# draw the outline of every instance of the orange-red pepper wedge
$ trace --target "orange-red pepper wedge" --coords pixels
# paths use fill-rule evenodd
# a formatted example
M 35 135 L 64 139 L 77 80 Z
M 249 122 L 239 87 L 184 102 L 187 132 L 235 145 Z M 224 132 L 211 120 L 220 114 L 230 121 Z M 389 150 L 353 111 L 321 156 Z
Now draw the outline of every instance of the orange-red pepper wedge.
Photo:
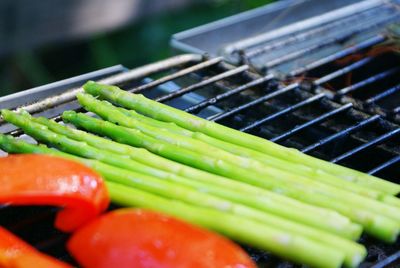
M 69 232 L 74 230 L 90 220 L 96 217 L 109 206 L 109 197 L 104 183 L 100 176 L 89 168 L 79 163 L 57 157 L 42 155 L 24 154 L 26 155 L 10 155 L 0 159 L 0 204 L 19 205 L 51 205 L 64 207 L 56 216 L 55 226 L 62 231 Z
M 169 268 L 192 267 L 201 268 L 218 267 L 241 268 L 255 268 L 256 266 L 250 258 L 239 246 L 219 235 L 184 222 L 155 212 L 138 209 L 119 209 L 103 215 L 76 231 L 68 242 L 66 247 L 79 264 L 87 268 L 117 267 L 156 268 Z
M 46 255 L 40 252 L 15 236 L 4 228 L 0 227 L 0 267 L 13 268 L 25 268 L 29 267 L 52 268 L 69 268 L 73 266 L 71 266 L 56 259 Z

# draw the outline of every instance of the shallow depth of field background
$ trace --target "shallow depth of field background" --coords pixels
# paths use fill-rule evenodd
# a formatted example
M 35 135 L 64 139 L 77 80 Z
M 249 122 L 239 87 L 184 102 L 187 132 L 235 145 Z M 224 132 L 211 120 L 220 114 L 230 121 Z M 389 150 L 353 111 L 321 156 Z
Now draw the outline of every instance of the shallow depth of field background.
M 155 0 L 115 0 L 108 2 L 104 0 L 52 0 L 39 2 L 28 0 L 5 0 L 0 3 L 0 36 L 3 43 L 0 47 L 0 96 L 52 82 L 62 79 L 118 64 L 131 68 L 162 59 L 172 55 L 169 41 L 172 34 L 223 18 L 227 16 L 264 5 L 273 1 L 267 0 L 169 0 L 159 2 Z M 122 16 L 128 17 L 123 22 L 108 28 L 100 25 L 101 21 L 113 18 L 122 20 Z M 97 26 L 104 28 L 79 34 L 67 34 L 71 28 L 78 33 Z M 74 10 L 69 13 L 70 18 L 63 18 L 74 3 Z M 54 19 L 69 21 L 61 26 Z M 102 14 L 96 17 L 87 14 Z M 125 6 L 117 5 L 124 1 Z

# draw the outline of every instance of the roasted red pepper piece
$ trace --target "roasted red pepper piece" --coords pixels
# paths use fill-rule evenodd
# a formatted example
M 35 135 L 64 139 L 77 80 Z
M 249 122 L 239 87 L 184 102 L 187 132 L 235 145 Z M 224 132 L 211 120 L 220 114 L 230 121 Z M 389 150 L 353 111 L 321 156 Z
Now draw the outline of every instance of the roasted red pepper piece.
M 103 181 L 100 176 L 89 168 L 79 163 L 57 157 L 42 155 L 27 155 L 11 155 L 0 159 L 0 203 L 14 205 L 51 205 L 63 207 L 56 217 L 55 226 L 62 231 L 72 231 L 90 220 L 94 218 L 107 208 L 109 202 L 109 198 Z
M 15 236 L 4 228 L 0 227 L 0 267 L 11 268 L 26 268 L 30 267 L 51 268 L 68 268 L 72 266 L 46 255 L 40 252 Z
M 199 268 L 220 267 L 241 268 L 256 267 L 246 253 L 237 245 L 219 235 L 184 222 L 155 212 L 138 209 L 120 209 L 101 216 L 78 230 L 72 236 L 67 245 L 70 252 L 83 267 L 90 268 L 112 267 L 163 268 L 195 267 Z

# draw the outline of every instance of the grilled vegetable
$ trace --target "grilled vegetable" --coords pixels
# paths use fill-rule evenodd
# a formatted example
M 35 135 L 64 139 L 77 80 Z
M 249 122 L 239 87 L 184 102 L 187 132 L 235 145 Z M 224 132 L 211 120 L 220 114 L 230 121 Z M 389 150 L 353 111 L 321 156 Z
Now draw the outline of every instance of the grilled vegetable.
M 79 127 L 82 127 L 90 131 L 105 135 L 120 142 L 129 144 L 135 146 L 143 146 L 149 150 L 164 156 L 187 164 L 194 163 L 200 168 L 205 168 L 230 178 L 252 183 L 258 186 L 273 190 L 279 193 L 311 204 L 333 209 L 346 216 L 358 223 L 362 224 L 367 232 L 377 237 L 386 241 L 394 241 L 398 234 L 400 226 L 395 220 L 400 216 L 398 212 L 399 208 L 381 203 L 371 199 L 349 193 L 352 198 L 336 198 L 331 196 L 336 192 L 325 191 L 323 195 L 319 189 L 314 190 L 313 188 L 300 186 L 295 183 L 284 183 L 268 180 L 264 180 L 264 176 L 259 176 L 249 173 L 246 169 L 242 169 L 234 165 L 229 164 L 214 158 L 203 156 L 187 150 L 165 143 L 159 141 L 145 135 L 141 131 L 126 128 L 82 114 L 78 114 L 74 112 L 65 112 L 63 118 Z
M 345 200 L 338 200 L 334 198 L 330 198 L 312 189 L 305 189 L 301 187 L 291 187 L 290 184 L 285 187 L 276 182 L 276 187 L 285 194 L 295 198 L 318 205 L 334 209 L 364 226 L 367 232 L 377 237 L 386 241 L 394 241 L 398 235 L 399 229 L 399 224 L 390 218 L 400 214 L 385 216 L 380 215 L 388 212 L 386 211 L 378 211 L 374 212 L 373 208 L 359 206 L 356 204 L 349 206 Z M 3 115 L 5 119 L 21 127 L 30 135 L 40 140 L 43 140 L 57 146 L 61 146 L 62 149 L 80 155 L 84 152 L 86 157 L 95 158 L 110 162 L 120 167 L 129 168 L 132 163 L 126 163 L 127 159 L 119 159 L 99 150 L 94 150 L 85 144 L 77 144 L 67 138 L 58 136 L 48 130 L 45 126 L 41 126 L 33 122 L 28 118 L 8 111 L 3 111 Z M 95 123 L 90 130 L 95 131 L 105 131 L 108 129 L 119 139 L 125 139 L 131 141 L 136 132 L 132 130 L 116 126 L 108 122 L 103 121 L 84 115 L 76 115 L 84 122 L 91 124 L 90 122 Z M 393 211 L 397 208 L 378 203 L 381 206 Z M 192 152 L 186 150 L 182 156 L 193 154 Z M 348 231 L 358 233 L 357 229 L 349 228 Z M 193 159 L 201 159 L 201 156 L 195 154 Z M 150 143 L 160 148 L 157 141 Z M 178 152 L 176 148 L 172 147 L 169 151 Z M 162 148 L 168 148 L 169 144 L 163 144 Z M 375 200 L 367 199 L 366 204 L 370 203 Z M 137 140 L 145 141 L 146 137 L 142 137 Z M 128 131 L 124 138 L 124 131 Z M 68 113 L 73 115 L 73 112 Z M 246 171 L 243 171 L 246 176 Z M 82 149 L 86 146 L 86 149 Z
M 58 213 L 55 223 L 56 227 L 64 231 L 72 231 L 95 217 L 107 208 L 109 201 L 108 195 L 103 182 L 99 175 L 93 172 L 92 170 L 81 164 L 56 157 L 33 155 L 13 155 L 0 158 L 0 203 L 14 205 L 52 205 L 66 207 Z
M 138 209 L 121 209 L 105 214 L 77 231 L 68 242 L 68 249 L 81 265 L 88 268 L 94 267 L 98 268 L 105 267 L 130 267 L 145 268 L 160 267 L 164 268 L 181 267 L 196 267 L 200 268 L 217 267 L 235 267 L 252 268 L 256 266 L 245 252 L 238 246 L 218 235 L 170 217 L 155 212 Z
M 336 177 L 321 170 L 316 170 L 298 163 L 293 163 L 261 153 L 257 151 L 230 143 L 222 141 L 199 132 L 193 132 L 178 126 L 174 123 L 159 121 L 150 117 L 145 116 L 138 113 L 133 110 L 129 110 L 119 107 L 113 106 L 113 107 L 126 115 L 159 129 L 164 129 L 170 132 L 200 140 L 216 147 L 232 153 L 236 155 L 257 160 L 267 165 L 290 172 L 294 174 L 298 174 L 313 179 L 353 192 L 370 197 L 395 206 L 400 207 L 400 198 L 387 194 L 381 192 L 366 186 L 355 183 L 355 182 L 343 180 Z M 112 106 L 108 101 L 103 101 L 104 104 Z
M 336 212 L 313 206 L 308 205 L 293 199 L 259 188 L 210 173 L 195 169 L 153 154 L 141 148 L 136 148 L 105 139 L 86 132 L 67 127 L 45 118 L 39 118 L 29 117 L 32 121 L 37 122 L 46 126 L 53 131 L 59 134 L 64 135 L 72 139 L 85 142 L 90 145 L 97 148 L 121 155 L 128 156 L 133 160 L 145 165 L 183 177 L 188 178 L 185 179 L 170 175 L 165 175 L 182 184 L 206 191 L 212 194 L 268 212 L 275 214 L 279 216 L 320 229 L 335 233 L 343 236 L 355 238 L 358 237 L 357 228 L 352 226 L 348 218 L 340 215 Z M 129 165 L 130 168 L 134 168 L 139 165 Z M 142 172 L 150 175 L 155 174 L 150 172 Z M 148 167 L 146 170 L 151 171 Z
M 87 94 L 78 94 L 79 101 L 86 110 L 93 112 L 107 120 L 116 124 L 136 129 L 151 137 L 198 153 L 202 155 L 206 155 L 241 167 L 246 168 L 247 172 L 253 171 L 260 175 L 264 175 L 264 179 L 279 180 L 299 185 L 303 183 L 304 187 L 312 187 L 315 189 L 322 189 L 337 193 L 339 192 L 346 194 L 342 189 L 385 202 L 392 205 L 398 206 L 400 199 L 394 197 L 385 193 L 379 192 L 361 185 L 351 182 L 342 180 L 330 175 L 316 173 L 312 171 L 307 176 L 303 175 L 296 175 L 296 172 L 289 172 L 289 170 L 298 170 L 300 165 L 296 164 L 295 166 L 288 164 L 281 160 L 277 159 L 271 162 L 278 162 L 279 166 L 287 166 L 287 170 L 277 169 L 270 165 L 261 163 L 248 158 L 239 157 L 221 149 L 211 146 L 204 142 L 193 139 L 184 135 L 178 135 L 162 128 L 156 128 L 149 124 L 143 123 L 144 119 L 137 120 L 126 115 L 127 111 L 123 112 L 119 109 L 104 101 L 102 102 Z M 326 184 L 334 186 L 341 189 L 329 188 Z M 224 147 L 235 147 L 235 145 L 230 146 L 225 143 Z M 239 147 L 237 151 L 242 151 Z M 364 204 L 364 201 L 359 202 Z
M 118 108 L 105 101 L 99 101 L 92 96 L 87 94 L 78 94 L 78 99 L 81 105 L 87 110 L 95 113 L 107 121 L 123 126 L 139 130 L 152 137 L 204 155 L 208 155 L 244 167 L 248 170 L 252 170 L 259 172 L 272 179 L 291 178 L 298 183 L 301 178 L 309 178 L 308 184 L 312 183 L 311 180 L 318 181 L 372 198 L 381 200 L 388 196 L 392 196 L 350 181 L 346 181 L 326 173 L 316 171 L 308 167 L 269 156 L 256 151 L 232 144 L 224 142 L 201 133 L 195 133 L 180 127 L 174 124 L 164 122 L 153 119 L 122 108 Z M 317 186 L 321 184 L 313 184 Z M 194 139 L 197 137 L 201 139 Z
M 400 185 L 383 180 L 348 168 L 337 165 L 303 154 L 296 150 L 284 147 L 255 136 L 245 133 L 214 123 L 160 103 L 148 99 L 141 95 L 130 93 L 122 90 L 115 86 L 102 85 L 91 81 L 86 83 L 84 87 L 85 91 L 95 96 L 99 96 L 112 102 L 127 108 L 135 110 L 143 114 L 162 121 L 172 122 L 188 130 L 200 132 L 221 140 L 258 151 L 281 159 L 286 161 L 293 162 L 308 166 L 316 170 L 320 170 L 336 176 L 340 176 L 344 180 L 351 181 L 394 195 L 400 192 Z
M 270 226 L 284 230 L 290 233 L 298 234 L 338 249 L 342 249 L 346 256 L 345 263 L 352 263 L 355 256 L 363 256 L 366 250 L 361 246 L 328 233 L 293 222 L 284 219 L 271 214 L 240 205 L 240 202 L 230 202 L 237 200 L 241 196 L 240 200 L 253 199 L 251 195 L 238 193 L 234 191 L 227 191 L 220 187 L 213 187 L 209 185 L 192 180 L 149 167 L 136 162 L 128 162 L 117 155 L 108 154 L 100 158 L 113 165 L 117 165 L 125 169 L 123 170 L 104 165 L 97 162 L 93 162 L 88 165 L 96 170 L 103 175 L 106 179 L 161 195 L 166 197 L 185 201 L 194 205 L 208 206 L 262 222 Z M 72 148 L 80 148 L 80 152 L 90 151 L 94 149 L 84 143 L 75 142 L 68 140 L 69 144 L 58 138 L 58 144 L 66 151 L 76 151 Z M 31 118 L 32 121 L 41 121 L 52 127 L 52 129 L 58 129 L 65 133 L 86 134 L 81 131 L 71 129 L 63 126 L 44 118 L 39 119 Z M 266 199 L 259 203 L 267 206 L 275 205 L 284 208 L 281 204 L 274 202 L 272 205 L 270 199 Z M 332 230 L 335 232 L 352 230 L 351 224 L 347 224 L 338 230 Z M 159 181 L 142 174 L 158 177 L 163 180 Z M 89 154 L 81 153 L 81 155 L 91 157 L 93 153 Z M 205 192 L 221 198 L 216 198 L 203 193 Z M 325 222 L 325 219 L 319 219 L 316 223 Z M 296 208 L 291 207 L 291 211 L 296 212 Z M 97 151 L 98 156 L 102 154 L 102 151 Z M 356 230 L 360 230 L 359 227 L 354 226 Z M 126 170 L 131 170 L 135 172 L 127 172 Z M 341 225 L 337 222 L 330 222 L 336 224 Z M 308 214 L 312 217 L 315 214 Z M 119 145 L 109 141 L 112 144 Z M 181 185 L 190 187 L 181 187 Z M 111 161 L 106 159 L 114 159 Z
M 34 248 L 18 238 L 14 235 L 5 229 L 0 226 L 0 267 L 7 268 L 25 268 L 30 267 L 53 268 L 67 268 L 71 267 L 71 266 L 58 260 L 44 254 L 38 251 Z
M 237 241 L 262 249 L 266 250 L 295 262 L 302 263 L 317 267 L 339 267 L 343 262 L 345 257 L 343 253 L 331 247 L 320 244 L 298 235 L 293 235 L 279 229 L 268 226 L 257 221 L 251 220 L 218 210 L 200 207 L 158 196 L 152 193 L 126 186 L 113 182 L 106 182 L 112 201 L 118 204 L 126 206 L 135 206 L 157 210 L 218 232 L 227 236 Z M 21 140 L 17 140 L 10 136 L 0 135 L 0 142 L 1 148 L 9 152 L 51 154 L 80 161 L 89 166 L 102 166 L 106 169 L 110 168 L 114 170 L 118 173 L 118 178 L 123 179 L 120 173 L 123 170 L 92 160 L 82 159 L 42 146 L 33 145 Z M 356 267 L 363 258 L 365 254 L 355 254 L 350 261 L 350 267 Z
M 365 174 L 325 162 L 252 136 L 232 130 L 147 99 L 142 96 L 127 93 L 115 87 L 88 82 L 84 87 L 87 92 L 136 111 L 116 107 L 106 101 L 101 101 L 88 94 L 78 94 L 78 100 L 85 109 L 98 115 L 107 121 L 71 111 L 64 112 L 63 121 L 112 139 L 110 140 L 64 126 L 43 118 L 33 118 L 27 113 L 18 114 L 7 110 L 1 111 L 4 119 L 22 128 L 26 133 L 40 141 L 79 157 L 74 156 L 41 146 L 31 145 L 0 134 L 0 147 L 12 152 L 48 153 L 66 157 L 83 163 L 100 173 L 106 180 L 113 201 L 119 204 L 143 207 L 165 212 L 226 235 L 240 242 L 264 249 L 294 261 L 314 266 L 333 267 L 343 264 L 348 267 L 357 266 L 367 254 L 364 247 L 343 237 L 355 239 L 360 236 L 361 226 L 350 221 L 360 223 L 369 234 L 388 242 L 395 241 L 400 230 L 400 199 L 392 195 L 400 191 L 400 186 Z M 258 235 L 263 233 L 262 240 Z
M 352 263 L 355 256 L 361 256 L 365 255 L 365 249 L 361 246 L 328 233 L 286 220 L 282 218 L 253 209 L 249 207 L 207 194 L 198 191 L 196 187 L 185 187 L 180 185 L 181 181 L 186 179 L 170 174 L 165 174 L 152 168 L 146 167 L 132 161 L 128 162 L 122 158 L 112 154 L 102 156 L 101 159 L 113 159 L 111 164 L 120 165 L 123 169 L 112 167 L 95 161 L 85 163 L 100 173 L 108 180 L 129 186 L 169 198 L 186 202 L 194 205 L 207 207 L 238 215 L 264 223 L 269 226 L 283 230 L 292 235 L 300 235 L 311 239 L 324 245 L 328 245 L 338 250 L 342 250 L 346 255 L 346 263 Z M 79 148 L 80 153 L 91 149 L 86 144 L 72 141 L 68 144 L 63 139 L 55 134 L 54 137 L 58 140 L 58 144 L 64 148 L 73 148 Z M 135 172 L 126 171 L 125 168 L 162 178 L 160 180 Z M 202 191 L 208 192 L 207 184 L 201 186 Z M 102 154 L 98 150 L 97 155 Z M 95 155 L 92 151 L 91 155 Z M 126 163 L 121 166 L 121 163 Z
M 232 238 L 237 241 L 251 245 L 260 249 L 266 250 L 284 258 L 313 267 L 340 267 L 343 257 L 335 248 L 331 250 L 325 247 L 316 247 L 303 238 L 297 236 L 293 236 L 287 233 L 241 217 L 237 217 L 233 215 L 219 212 L 219 211 L 202 208 L 194 208 L 184 203 L 166 199 L 155 195 L 132 188 L 109 182 L 108 181 L 107 185 L 112 196 L 116 203 L 127 206 L 137 206 L 162 211 L 168 214 L 175 216 L 211 229 Z M 356 256 L 353 260 L 351 267 L 357 267 L 360 261 L 360 256 Z

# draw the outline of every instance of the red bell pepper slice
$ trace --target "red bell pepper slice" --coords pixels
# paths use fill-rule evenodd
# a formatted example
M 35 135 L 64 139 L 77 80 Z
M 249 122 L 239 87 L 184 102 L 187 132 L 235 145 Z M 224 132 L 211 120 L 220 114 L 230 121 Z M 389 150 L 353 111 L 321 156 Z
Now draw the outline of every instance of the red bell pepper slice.
M 138 209 L 119 209 L 99 217 L 75 232 L 67 243 L 67 247 L 71 254 L 83 267 L 90 268 L 112 267 L 163 268 L 195 267 L 200 268 L 216 267 L 249 268 L 256 267 L 247 254 L 238 246 L 224 237 L 173 218 L 155 212 Z
M 15 236 L 4 228 L 0 227 L 0 267 L 13 268 L 26 268 L 30 267 L 53 268 L 68 268 L 72 266 L 46 255 L 40 252 Z
M 10 155 L 0 159 L 0 203 L 12 205 L 53 205 L 65 208 L 57 214 L 55 225 L 58 229 L 68 232 L 74 230 L 85 223 L 94 218 L 107 208 L 109 203 L 109 197 L 104 183 L 100 176 L 89 168 L 79 163 L 57 157 L 42 155 Z

